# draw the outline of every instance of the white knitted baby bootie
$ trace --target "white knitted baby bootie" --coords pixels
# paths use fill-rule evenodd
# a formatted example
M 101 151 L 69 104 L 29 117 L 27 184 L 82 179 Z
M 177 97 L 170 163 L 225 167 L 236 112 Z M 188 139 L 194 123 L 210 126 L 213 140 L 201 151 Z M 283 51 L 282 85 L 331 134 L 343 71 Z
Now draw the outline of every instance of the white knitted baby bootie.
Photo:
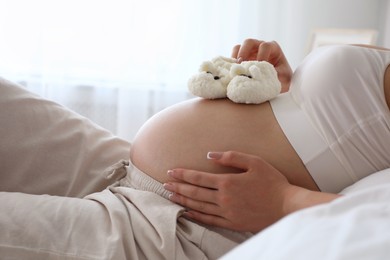
M 236 63 L 236 59 L 229 58 L 218 56 L 210 61 L 206 61 L 202 63 L 199 69 L 199 73 L 196 74 L 189 79 L 188 84 L 188 89 L 193 95 L 201 97 L 206 99 L 210 99 L 227 98 L 227 86 L 231 79 L 230 69 L 232 65 Z
M 255 104 L 259 104 L 274 98 L 281 92 L 281 84 L 277 77 L 277 73 L 273 65 L 265 61 L 247 61 L 240 64 L 231 65 L 230 73 L 232 78 L 227 87 L 227 97 L 234 102 L 238 103 Z

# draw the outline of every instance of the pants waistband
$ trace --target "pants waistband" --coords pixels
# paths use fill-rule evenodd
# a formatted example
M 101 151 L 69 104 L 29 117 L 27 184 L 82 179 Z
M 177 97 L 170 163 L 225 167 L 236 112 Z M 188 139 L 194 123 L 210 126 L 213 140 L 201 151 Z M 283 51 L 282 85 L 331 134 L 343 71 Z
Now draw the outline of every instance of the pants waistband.
M 127 172 L 126 176 L 119 180 L 119 185 L 121 186 L 130 187 L 138 190 L 149 191 L 157 194 L 164 198 L 168 199 L 170 192 L 164 189 L 162 184 L 140 170 L 134 165 L 130 160 L 128 166 L 125 166 Z

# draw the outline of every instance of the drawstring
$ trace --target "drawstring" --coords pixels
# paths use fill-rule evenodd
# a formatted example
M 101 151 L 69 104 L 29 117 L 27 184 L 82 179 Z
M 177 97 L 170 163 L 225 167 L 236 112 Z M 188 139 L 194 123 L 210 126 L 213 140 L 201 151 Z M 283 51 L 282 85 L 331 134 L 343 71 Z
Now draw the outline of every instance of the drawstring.
M 114 178 L 117 180 L 121 179 L 126 176 L 127 172 L 126 167 L 127 166 L 129 165 L 129 161 L 127 160 L 122 159 L 122 160 L 107 168 L 104 172 L 106 179 L 110 179 Z

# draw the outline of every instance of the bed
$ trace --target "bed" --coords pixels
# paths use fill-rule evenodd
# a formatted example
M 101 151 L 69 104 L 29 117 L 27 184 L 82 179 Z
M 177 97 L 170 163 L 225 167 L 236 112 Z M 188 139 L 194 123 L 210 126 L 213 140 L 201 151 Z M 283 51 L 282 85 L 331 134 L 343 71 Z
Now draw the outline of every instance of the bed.
M 222 259 L 227 260 L 243 259 L 247 260 L 270 259 L 274 260 L 281 259 L 339 259 L 352 260 L 363 259 L 390 259 L 390 169 L 386 169 L 363 179 L 342 191 L 345 196 L 330 203 L 302 210 L 288 216 L 251 238 L 225 255 Z
M 82 197 L 92 192 L 102 189 L 110 184 L 101 173 L 106 166 L 128 157 L 130 143 L 115 136 L 86 119 L 55 103 L 43 99 L 8 81 L 0 79 L 0 134 L 2 138 L 0 144 L 0 161 L 1 169 L 0 191 L 17 191 L 35 194 L 46 193 L 56 195 Z M 390 259 L 390 168 L 367 177 L 342 191 L 345 196 L 330 203 L 302 210 L 288 216 L 264 230 L 222 257 L 223 260 L 250 259 Z M 61 171 L 67 176 L 81 176 L 76 178 L 87 178 L 94 177 L 89 186 L 76 187 L 72 190 L 63 190 L 63 184 L 67 179 L 52 181 L 45 178 L 52 171 Z M 16 181 L 16 177 L 31 169 L 39 169 L 39 173 Z M 30 153 L 33 146 L 36 152 Z

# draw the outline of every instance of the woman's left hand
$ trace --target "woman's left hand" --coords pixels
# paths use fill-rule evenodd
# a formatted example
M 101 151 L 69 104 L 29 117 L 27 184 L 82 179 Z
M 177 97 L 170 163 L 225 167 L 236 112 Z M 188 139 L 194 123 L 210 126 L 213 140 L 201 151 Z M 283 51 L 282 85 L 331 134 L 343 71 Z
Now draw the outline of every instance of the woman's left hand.
M 163 184 L 166 189 L 172 192 L 170 200 L 183 206 L 189 209 L 184 213 L 187 218 L 207 224 L 239 231 L 244 231 L 257 232 L 277 221 L 284 216 L 284 202 L 288 193 L 289 188 L 297 186 L 290 185 L 285 176 L 265 161 L 259 157 L 236 152 L 214 152 L 208 154 L 208 158 L 222 165 L 243 169 L 243 173 L 236 173 L 216 174 L 185 169 L 176 169 L 168 171 L 169 175 L 178 181 Z

